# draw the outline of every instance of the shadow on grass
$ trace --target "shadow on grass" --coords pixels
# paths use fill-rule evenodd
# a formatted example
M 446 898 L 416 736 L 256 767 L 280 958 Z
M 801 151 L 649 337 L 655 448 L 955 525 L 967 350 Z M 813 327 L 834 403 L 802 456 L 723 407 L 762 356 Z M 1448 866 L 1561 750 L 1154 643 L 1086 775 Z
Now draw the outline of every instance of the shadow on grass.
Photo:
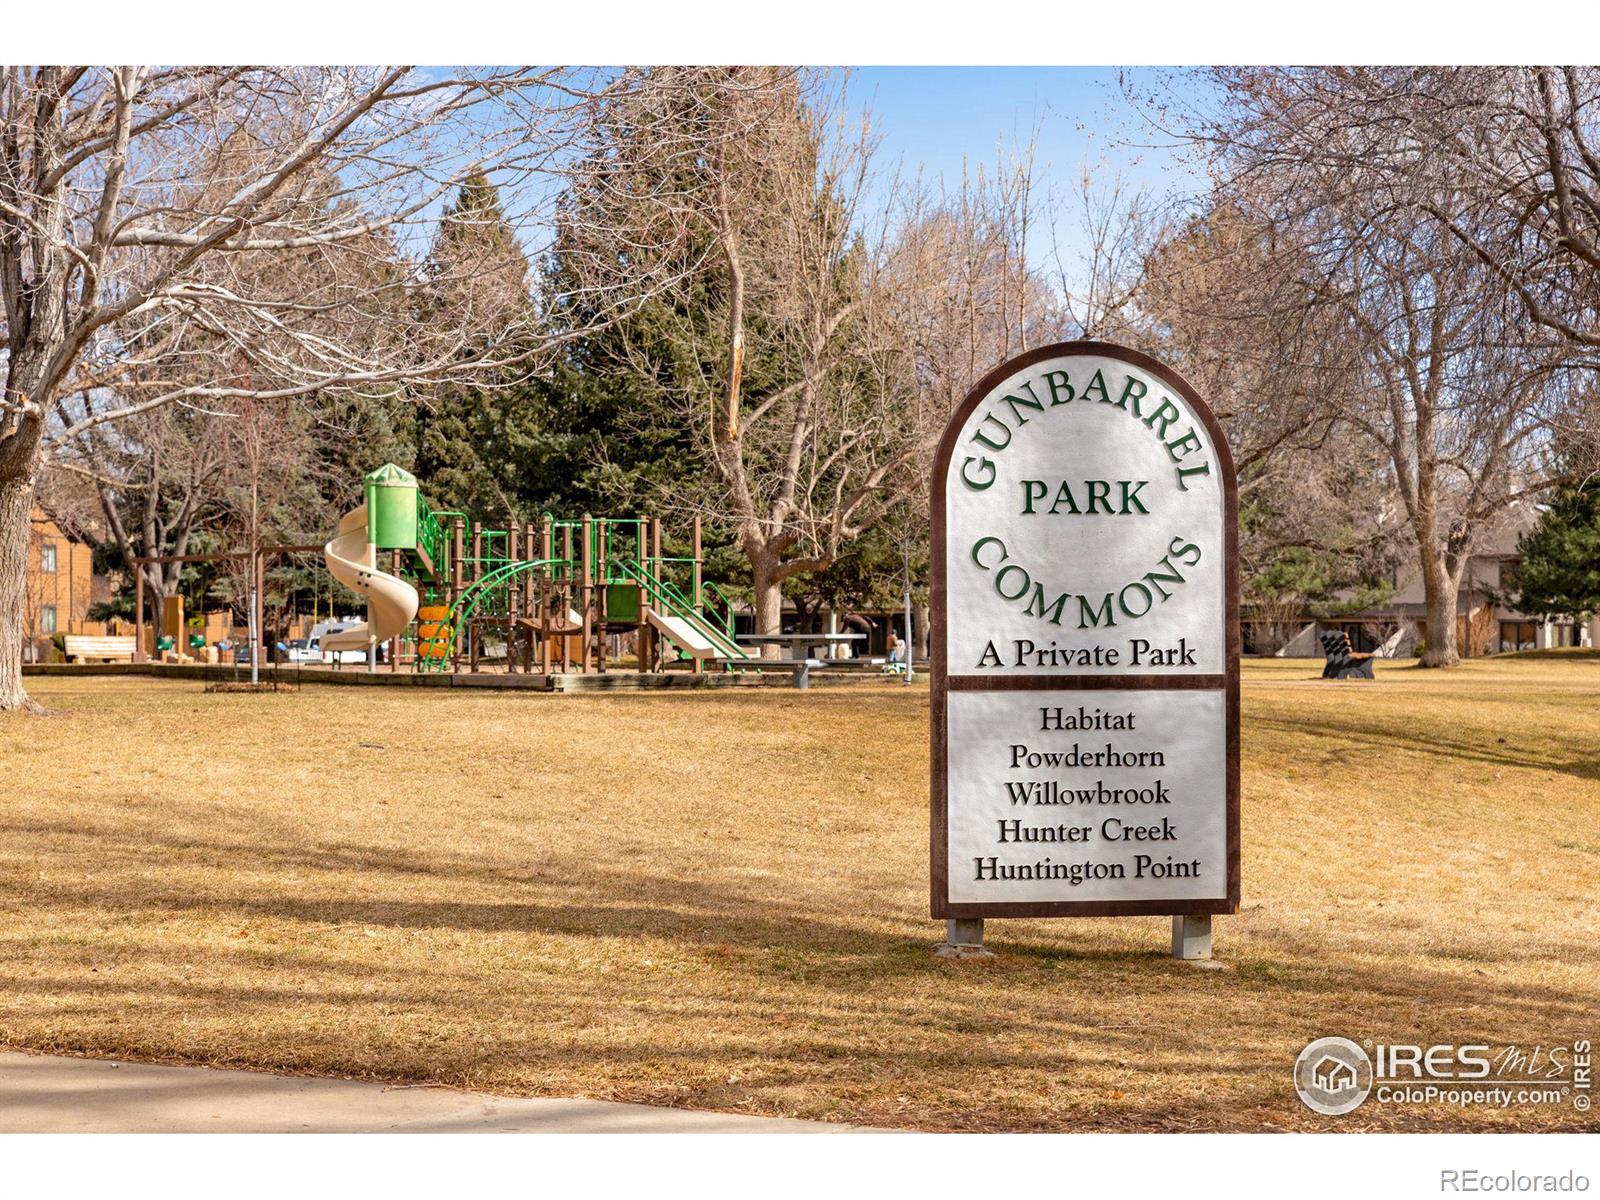
M 991 932 L 996 961 L 957 964 L 930 956 L 937 925 L 928 920 L 926 939 L 906 934 L 921 912 L 887 913 L 878 921 L 814 911 L 803 903 L 646 871 L 614 870 L 603 878 L 566 882 L 567 896 L 517 898 L 530 885 L 501 876 L 506 900 L 386 899 L 152 891 L 148 880 L 72 879 L 30 886 L 31 915 L 110 913 L 119 966 L 98 976 L 20 929 L 0 970 L 9 980 L 0 1009 L 0 1040 L 31 1046 L 408 1080 L 427 1079 L 549 1094 L 583 1088 L 611 1098 L 772 1113 L 802 1095 L 809 1113 L 894 1124 L 896 1092 L 918 1096 L 917 1125 L 950 1128 L 1259 1128 L 1262 1121 L 1304 1123 L 1287 1081 L 1295 1052 L 1316 1036 L 1409 1040 L 1558 1040 L 1586 1022 L 1594 997 L 1581 989 L 1468 977 L 1415 962 L 1363 963 L 1329 946 L 1240 932 L 1229 949 L 1230 971 L 1198 972 L 1160 953 Z M 681 955 L 660 972 L 641 966 L 648 944 L 594 968 L 572 938 L 673 942 Z M 159 927 L 177 917 L 210 922 L 220 931 L 282 921 L 257 943 L 208 940 Z M 229 847 L 242 866 L 290 859 L 317 862 L 323 848 Z M 464 879 L 479 887 L 503 873 L 436 862 L 419 870 L 447 889 Z M 1007 1116 L 969 1090 L 1032 1096 Z M 408 935 L 402 942 L 365 942 L 362 926 Z M 14 1035 L 44 1011 L 52 1035 Z M 1428 1117 L 1400 1113 L 1369 1119 L 1427 1127 Z M 455 942 L 436 933 L 477 935 L 453 960 Z M 1468 1114 L 1441 1123 L 1459 1129 L 1478 1119 Z M 360 847 L 342 848 L 353 861 L 370 861 Z
M 220 931 L 274 920 L 329 930 L 370 927 L 420 934 L 449 931 L 516 939 L 646 939 L 674 943 L 723 976 L 749 979 L 757 988 L 809 988 L 836 998 L 873 995 L 878 985 L 940 980 L 985 1006 L 985 1021 L 1004 1022 L 1004 1012 L 987 1008 L 1010 982 L 1073 989 L 1090 980 L 1146 994 L 1201 992 L 1225 1005 L 1231 995 L 1258 998 L 1267 991 L 1290 997 L 1286 1014 L 1322 1013 L 1328 996 L 1357 994 L 1377 1008 L 1404 1008 L 1427 996 L 1447 1006 L 1510 1006 L 1568 1017 L 1583 1013 L 1593 996 L 1555 987 L 1463 978 L 1462 973 L 1424 967 L 1413 956 L 1402 970 L 1341 960 L 1291 935 L 1275 941 L 1245 933 L 1234 946 L 1230 971 L 1201 974 L 1158 951 L 1139 952 L 1114 944 L 1078 945 L 1006 938 L 1003 924 L 990 933 L 1000 958 L 992 963 L 955 964 L 931 955 L 939 925 L 928 920 L 926 937 L 907 936 L 905 926 L 922 914 L 886 912 L 878 922 L 819 913 L 801 903 L 654 873 L 616 870 L 601 878 L 562 885 L 569 895 L 484 902 L 443 899 L 376 900 L 344 897 L 162 892 L 140 885 L 35 887 L 27 902 L 34 911 L 93 908 L 120 914 L 214 918 Z M 325 961 L 341 948 L 319 940 L 303 971 L 391 978 L 397 968 L 379 960 L 359 969 L 350 961 Z M 241 969 L 271 969 L 262 958 L 294 957 L 297 949 L 276 933 L 269 945 L 227 948 Z M 1576 942 L 1552 941 L 1548 952 L 1556 957 L 1584 952 Z M 438 864 L 426 869 L 411 866 L 448 886 L 455 872 Z M 554 951 L 521 945 L 516 951 L 548 958 Z M 583 895 L 588 886 L 605 888 L 613 900 Z M 506 890 L 515 893 L 531 885 L 506 878 Z M 288 1001 L 294 994 L 274 992 L 257 1000 Z M 559 864 L 545 864 L 556 878 L 566 873 Z M 206 994 L 197 998 L 223 1002 L 227 994 Z M 360 993 L 338 994 L 337 1003 L 350 1002 Z M 1482 962 L 1500 962 L 1500 957 L 1484 951 Z M 314 862 L 318 851 L 294 856 Z M 472 871 L 479 881 L 495 872 Z
M 1245 723 L 1250 730 L 1264 730 L 1294 738 L 1359 743 L 1357 752 L 1351 759 L 1351 766 L 1360 766 L 1359 750 L 1398 750 L 1487 765 L 1559 772 L 1590 781 L 1600 781 L 1600 738 L 1592 751 L 1565 758 L 1550 752 L 1550 742 L 1532 746 L 1526 743 L 1508 744 L 1504 751 L 1490 749 L 1476 741 L 1425 734 L 1376 719 L 1357 715 L 1334 717 L 1298 714 L 1292 719 L 1251 716 Z

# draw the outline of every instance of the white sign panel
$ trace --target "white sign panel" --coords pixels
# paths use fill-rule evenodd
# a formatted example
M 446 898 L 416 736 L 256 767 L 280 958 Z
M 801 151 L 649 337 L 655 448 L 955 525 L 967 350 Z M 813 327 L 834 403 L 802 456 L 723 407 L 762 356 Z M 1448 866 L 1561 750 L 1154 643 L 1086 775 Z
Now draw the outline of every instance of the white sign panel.
M 942 439 L 934 482 L 933 915 L 939 916 L 1229 912 L 1238 909 L 1236 493 L 1231 459 L 1216 421 L 1200 398 L 1177 376 L 1144 355 L 1100 343 L 1045 347 L 995 369 L 966 399 Z

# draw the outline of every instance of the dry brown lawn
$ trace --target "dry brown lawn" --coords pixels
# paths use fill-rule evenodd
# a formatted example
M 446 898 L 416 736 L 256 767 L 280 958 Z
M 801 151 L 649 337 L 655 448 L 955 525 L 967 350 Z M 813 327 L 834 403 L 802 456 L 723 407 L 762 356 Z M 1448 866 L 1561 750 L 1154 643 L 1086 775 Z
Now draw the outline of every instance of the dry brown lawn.
M 580 697 L 325 687 L 278 695 L 203 695 L 200 683 L 127 678 L 35 678 L 31 690 L 58 715 L 0 722 L 0 1046 L 453 1085 L 503 1093 L 563 1094 L 931 1129 L 1595 1128 L 1569 1107 L 1495 1111 L 1365 1105 L 1347 1118 L 1319 1119 L 1294 1098 L 1290 1066 L 1308 1039 L 1328 1034 L 1402 1042 L 1562 1043 L 1596 1034 L 1600 951 L 1600 660 L 1479 660 L 1447 674 L 1386 665 L 1376 684 L 1314 682 L 1316 664 L 1247 664 L 1244 709 L 1244 911 L 1217 921 L 1216 950 L 1231 970 L 1201 971 L 1169 960 L 1163 918 L 991 922 L 992 963 L 936 961 L 928 952 L 943 930 L 927 918 L 927 691 L 895 688 Z

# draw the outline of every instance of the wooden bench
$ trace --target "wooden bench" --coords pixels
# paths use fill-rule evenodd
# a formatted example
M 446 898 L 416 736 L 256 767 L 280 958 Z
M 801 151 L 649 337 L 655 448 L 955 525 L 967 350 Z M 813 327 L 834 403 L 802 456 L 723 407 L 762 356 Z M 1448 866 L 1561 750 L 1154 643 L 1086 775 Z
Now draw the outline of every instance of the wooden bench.
M 136 639 L 132 636 L 87 636 L 70 634 L 64 636 L 65 655 L 69 663 L 93 661 L 104 662 L 133 661 Z
M 1374 679 L 1373 668 L 1374 654 L 1354 652 L 1348 633 L 1343 631 L 1333 631 L 1319 635 L 1326 657 L 1326 663 L 1322 679 L 1346 679 L 1355 678 Z

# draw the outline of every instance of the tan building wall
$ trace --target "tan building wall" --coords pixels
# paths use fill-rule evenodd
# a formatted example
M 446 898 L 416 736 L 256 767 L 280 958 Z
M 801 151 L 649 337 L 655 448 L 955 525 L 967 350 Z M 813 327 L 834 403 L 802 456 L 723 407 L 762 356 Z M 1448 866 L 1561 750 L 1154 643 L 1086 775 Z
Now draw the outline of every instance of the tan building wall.
M 68 537 L 44 511 L 36 507 L 32 512 L 25 583 L 24 610 L 25 653 L 31 649 L 35 662 L 49 659 L 52 633 L 84 633 L 88 610 L 93 598 L 91 547 Z

